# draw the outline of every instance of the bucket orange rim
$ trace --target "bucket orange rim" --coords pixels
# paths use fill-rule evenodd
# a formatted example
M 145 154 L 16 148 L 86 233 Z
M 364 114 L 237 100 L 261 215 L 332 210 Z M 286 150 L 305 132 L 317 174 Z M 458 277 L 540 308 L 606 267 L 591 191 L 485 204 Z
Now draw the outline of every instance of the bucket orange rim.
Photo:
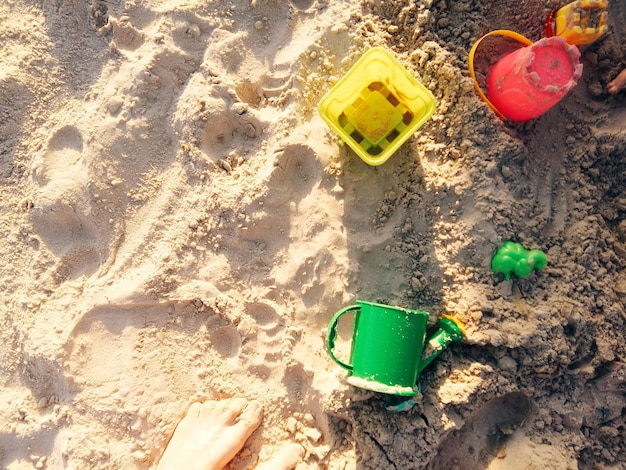
M 468 60 L 469 73 L 473 81 L 474 87 L 483 101 L 497 114 L 500 119 L 505 120 L 506 118 L 491 102 L 480 87 L 476 78 L 474 68 L 474 57 L 478 46 L 486 37 L 498 35 L 511 38 L 519 42 L 525 46 L 529 46 L 533 44 L 529 39 L 522 35 L 513 31 L 507 30 L 494 30 L 494 31 L 487 33 L 474 43 L 469 53 Z

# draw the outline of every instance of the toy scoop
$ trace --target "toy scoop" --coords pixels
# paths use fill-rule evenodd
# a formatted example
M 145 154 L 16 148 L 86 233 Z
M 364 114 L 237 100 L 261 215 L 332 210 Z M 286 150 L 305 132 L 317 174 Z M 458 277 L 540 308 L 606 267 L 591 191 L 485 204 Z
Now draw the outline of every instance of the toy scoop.
M 553 11 L 546 21 L 546 34 L 548 37 L 554 35 L 562 37 L 570 44 L 575 45 L 584 45 L 591 44 L 607 32 L 608 28 L 608 13 L 606 10 L 608 6 L 608 0 L 578 0 L 567 5 L 559 9 L 556 13 L 553 26 L 554 11 Z M 601 10 L 597 16 L 597 23 L 593 25 L 594 10 Z

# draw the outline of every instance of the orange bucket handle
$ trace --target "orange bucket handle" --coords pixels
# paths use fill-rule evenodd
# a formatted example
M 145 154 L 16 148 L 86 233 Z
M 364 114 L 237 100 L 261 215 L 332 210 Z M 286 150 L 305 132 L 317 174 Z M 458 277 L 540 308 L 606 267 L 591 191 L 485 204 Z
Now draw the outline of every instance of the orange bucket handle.
M 474 84 L 474 87 L 483 101 L 497 114 L 500 119 L 505 120 L 506 118 L 491 102 L 480 87 L 476 78 L 474 68 L 474 58 L 476 49 L 482 40 L 489 36 L 499 35 L 511 38 L 521 43 L 525 46 L 529 46 L 534 43 L 522 35 L 513 31 L 507 30 L 494 30 L 494 31 L 487 33 L 474 43 L 469 53 L 468 60 L 469 72 Z

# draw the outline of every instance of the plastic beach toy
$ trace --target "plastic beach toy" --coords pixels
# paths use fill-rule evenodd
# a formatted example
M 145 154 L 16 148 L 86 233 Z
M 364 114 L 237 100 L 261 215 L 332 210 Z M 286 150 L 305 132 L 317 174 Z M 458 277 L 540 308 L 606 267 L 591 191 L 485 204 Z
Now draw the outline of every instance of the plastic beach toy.
M 570 44 L 575 45 L 586 45 L 594 42 L 607 32 L 608 28 L 608 0 L 578 0 L 567 5 L 559 9 L 556 14 L 552 13 L 546 21 L 546 36 L 549 37 L 555 35 L 562 37 Z M 594 17 L 598 19 L 595 25 L 591 22 Z M 594 10 L 603 10 L 594 15 Z
M 418 129 L 431 117 L 434 112 L 436 103 L 433 95 L 406 70 L 386 49 L 375 47 L 366 52 L 348 72 L 322 99 L 319 105 L 319 113 L 328 125 L 353 149 L 356 154 L 368 164 L 374 166 L 382 164 Z
M 508 54 L 501 59 L 490 69 L 487 79 L 488 97 L 497 109 L 511 120 L 524 121 L 538 117 L 560 101 L 576 84 L 582 73 L 582 65 L 579 60 L 581 55 L 576 47 L 569 45 L 562 37 L 542 38 L 531 46 L 524 47 Z
M 429 313 L 419 311 L 362 301 L 358 300 L 356 304 L 345 308 L 335 314 L 329 324 L 326 346 L 331 358 L 343 368 L 349 371 L 348 383 L 358 387 L 394 396 L 415 396 L 418 392 L 417 379 L 422 370 L 427 366 L 453 342 L 461 341 L 465 333 L 463 326 L 460 322 L 452 317 L 443 317 L 438 321 L 439 330 L 424 344 Z M 351 347 L 350 362 L 346 363 L 338 359 L 335 354 L 336 331 L 340 318 L 347 313 L 354 313 L 354 322 Z
M 453 342 L 461 341 L 465 333 L 465 328 L 456 318 L 443 314 L 438 323 L 439 330 L 432 336 L 426 345 L 422 354 L 420 370 L 424 369 L 444 350 Z M 385 408 L 391 411 L 408 411 L 416 405 L 415 397 L 409 398 L 405 396 L 388 395 L 385 401 Z M 417 385 L 419 394 L 420 389 L 419 380 L 419 375 Z
M 548 262 L 546 256 L 542 251 L 535 249 L 528 251 L 520 244 L 508 241 L 498 249 L 492 260 L 492 269 L 495 274 L 500 273 L 504 274 L 505 279 L 509 280 L 512 274 L 520 278 L 526 278 L 535 270 L 542 270 Z
M 473 45 L 469 58 L 470 74 L 474 80 L 475 87 L 484 101 L 503 119 L 507 118 L 514 121 L 525 121 L 538 117 L 560 101 L 576 84 L 582 74 L 582 65 L 580 61 L 580 53 L 576 47 L 568 44 L 563 38 L 558 37 L 544 38 L 534 43 L 523 36 L 507 30 L 497 30 L 484 36 Z M 526 46 L 505 55 L 492 66 L 487 75 L 487 95 L 484 94 L 478 85 L 473 68 L 473 61 L 477 46 L 485 37 L 499 34 L 514 38 Z

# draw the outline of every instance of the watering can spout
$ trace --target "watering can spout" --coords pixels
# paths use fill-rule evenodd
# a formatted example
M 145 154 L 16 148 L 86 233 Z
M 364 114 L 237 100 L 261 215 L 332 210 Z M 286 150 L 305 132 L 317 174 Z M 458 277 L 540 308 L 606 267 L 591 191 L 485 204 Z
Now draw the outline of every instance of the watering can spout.
M 438 321 L 438 329 L 428 341 L 425 347 L 419 367 L 418 374 L 420 373 L 437 357 L 453 342 L 460 342 L 463 338 L 465 334 L 465 329 L 462 323 L 457 319 L 451 316 L 445 315 Z

